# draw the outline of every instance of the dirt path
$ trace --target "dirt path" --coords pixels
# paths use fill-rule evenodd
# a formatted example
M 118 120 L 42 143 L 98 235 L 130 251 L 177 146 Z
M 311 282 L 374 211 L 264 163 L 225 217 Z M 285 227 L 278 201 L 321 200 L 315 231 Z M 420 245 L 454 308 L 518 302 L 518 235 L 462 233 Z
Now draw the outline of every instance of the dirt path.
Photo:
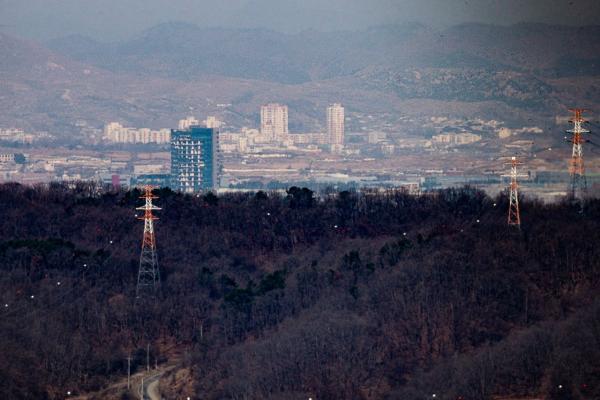
M 162 400 L 159 391 L 159 382 L 160 378 L 164 373 L 160 373 L 155 375 L 144 380 L 144 385 L 143 389 L 144 397 L 143 395 L 144 400 Z

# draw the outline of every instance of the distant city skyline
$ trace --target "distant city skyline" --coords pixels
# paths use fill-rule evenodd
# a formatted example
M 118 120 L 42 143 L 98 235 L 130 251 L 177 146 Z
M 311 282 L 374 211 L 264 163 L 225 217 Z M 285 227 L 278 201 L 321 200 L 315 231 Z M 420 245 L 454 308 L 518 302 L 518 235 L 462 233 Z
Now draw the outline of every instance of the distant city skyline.
M 453 0 L 306 0 L 301 3 L 290 0 L 230 0 L 226 2 L 211 0 L 192 1 L 186 0 L 99 0 L 82 5 L 80 0 L 0 0 L 0 30 L 26 37 L 44 40 L 75 34 L 89 36 L 100 40 L 111 41 L 129 38 L 151 27 L 164 22 L 183 21 L 195 23 L 201 26 L 216 27 L 262 28 L 291 33 L 312 29 L 323 31 L 348 30 L 359 30 L 378 25 L 411 22 L 417 22 L 435 27 L 445 27 L 467 22 L 475 22 L 508 25 L 520 22 L 535 22 L 570 25 L 582 25 L 597 24 L 600 13 L 600 3 L 594 0 L 571 1 L 567 0 L 481 0 L 475 1 Z

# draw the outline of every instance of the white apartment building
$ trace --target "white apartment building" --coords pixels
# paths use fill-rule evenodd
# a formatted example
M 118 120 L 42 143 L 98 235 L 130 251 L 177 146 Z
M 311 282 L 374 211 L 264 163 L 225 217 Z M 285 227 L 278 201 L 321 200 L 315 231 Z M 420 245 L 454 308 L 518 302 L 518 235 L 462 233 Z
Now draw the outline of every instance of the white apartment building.
M 119 131 L 123 129 L 122 125 L 116 122 L 111 122 L 107 124 L 106 124 L 103 131 L 104 137 L 110 141 L 114 141 L 116 136 Z
M 170 142 L 170 130 L 168 129 L 153 130 L 146 128 L 135 129 L 135 128 L 124 127 L 120 124 L 116 122 L 112 122 L 104 126 L 104 137 L 109 141 L 115 143 L 145 143 L 143 144 L 153 143 L 162 144 Z
M 328 139 L 325 133 L 303 133 L 301 134 L 290 134 L 289 137 L 293 144 L 301 144 L 308 145 L 306 144 L 324 145 L 328 143 Z
M 338 153 L 340 146 L 343 147 L 344 143 L 344 107 L 340 104 L 336 103 L 331 105 L 327 109 L 327 131 L 329 143 L 332 147 L 332 152 L 334 152 L 334 147 Z
M 280 142 L 284 140 L 288 134 L 288 107 L 285 105 L 281 105 L 277 103 L 272 103 L 261 106 L 261 134 L 272 141 L 278 141 Z
M 387 139 L 387 134 L 384 132 L 369 132 L 368 135 L 368 143 L 371 144 L 377 144 Z
M 393 155 L 395 151 L 395 146 L 394 144 L 386 143 L 382 143 L 380 146 L 381 152 L 385 155 Z
M 137 164 L 133 165 L 133 171 L 134 175 L 149 174 L 157 174 L 164 173 L 167 169 L 168 171 L 168 167 L 166 167 L 162 164 Z
M 25 143 L 32 144 L 36 139 L 47 138 L 51 136 L 46 133 L 42 134 L 37 132 L 35 136 L 33 134 L 27 133 L 26 134 L 23 130 L 11 128 L 13 129 L 0 129 L 0 141 L 5 141 Z
M 217 129 L 221 127 L 222 123 L 222 122 L 218 120 L 215 116 L 208 116 L 206 120 L 204 121 L 203 121 L 206 127 L 209 128 Z
M 434 144 L 451 146 L 471 144 L 481 140 L 481 136 L 467 132 L 461 133 L 450 133 L 435 135 L 432 138 L 432 143 Z
M 190 116 L 186 118 L 178 121 L 178 129 L 180 130 L 184 130 L 188 129 L 192 126 L 196 126 L 200 124 L 200 123 L 197 119 L 192 116 Z
M 333 144 L 331 145 L 330 146 L 330 152 L 333 154 L 340 155 L 343 153 L 344 147 L 345 146 L 337 144 Z

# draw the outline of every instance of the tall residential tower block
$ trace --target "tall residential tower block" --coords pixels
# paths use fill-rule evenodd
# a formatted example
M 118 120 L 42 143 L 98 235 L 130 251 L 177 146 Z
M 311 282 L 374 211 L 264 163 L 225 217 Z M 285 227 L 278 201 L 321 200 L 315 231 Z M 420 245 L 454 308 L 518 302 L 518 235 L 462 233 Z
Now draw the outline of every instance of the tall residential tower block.
M 288 133 L 288 107 L 285 105 L 281 105 L 277 103 L 272 103 L 261 106 L 261 134 L 270 140 L 280 142 L 286 139 Z
M 344 145 L 345 122 L 344 107 L 340 104 L 331 104 L 327 109 L 327 131 L 329 144 L 331 145 L 331 150 L 335 153 L 340 152 Z
M 192 126 L 185 130 L 173 130 L 171 134 L 171 185 L 172 189 L 186 193 L 191 193 L 203 190 L 216 190 L 219 186 L 220 174 L 219 142 L 217 129 Z

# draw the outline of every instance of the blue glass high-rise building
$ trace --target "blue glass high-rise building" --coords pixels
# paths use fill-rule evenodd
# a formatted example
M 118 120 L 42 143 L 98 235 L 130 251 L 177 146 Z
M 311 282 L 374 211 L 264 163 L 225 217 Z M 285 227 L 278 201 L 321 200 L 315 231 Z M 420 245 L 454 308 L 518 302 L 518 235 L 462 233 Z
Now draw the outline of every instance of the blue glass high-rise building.
M 171 183 L 172 189 L 183 192 L 188 193 L 204 190 L 213 190 L 218 188 L 220 172 L 218 130 L 196 126 L 192 126 L 186 130 L 171 130 Z

